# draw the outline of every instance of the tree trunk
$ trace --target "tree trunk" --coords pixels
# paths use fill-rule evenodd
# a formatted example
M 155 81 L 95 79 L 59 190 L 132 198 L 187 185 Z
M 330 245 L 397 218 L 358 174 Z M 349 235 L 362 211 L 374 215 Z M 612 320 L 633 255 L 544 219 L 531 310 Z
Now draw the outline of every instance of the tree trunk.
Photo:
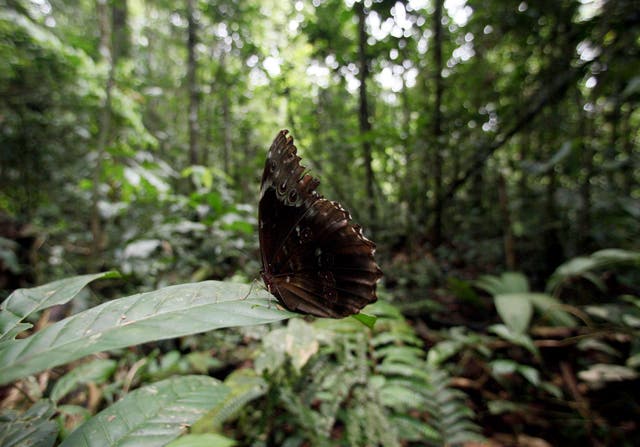
M 626 162 L 622 171 L 623 175 L 622 186 L 625 196 L 630 197 L 637 181 L 634 172 L 634 136 L 633 126 L 631 123 L 634 107 L 628 106 L 624 112 L 621 126 L 623 130 L 621 131 L 622 139 L 621 145 L 623 151 L 626 156 Z
M 355 6 L 358 18 L 358 45 L 359 67 L 359 79 L 360 83 L 359 94 L 359 113 L 360 135 L 361 140 L 365 171 L 365 189 L 367 196 L 367 209 L 369 222 L 374 223 L 376 219 L 376 205 L 374 191 L 374 177 L 372 165 L 371 127 L 366 86 L 367 79 L 369 75 L 368 62 L 368 57 L 366 53 L 367 37 L 365 25 L 366 19 L 366 14 L 363 2 L 356 2 Z
M 404 234 L 407 236 L 404 242 L 406 249 L 411 255 L 418 244 L 418 238 L 416 224 L 416 219 L 417 211 L 415 207 L 415 185 L 414 172 L 411 168 L 415 159 L 415 142 L 412 134 L 411 125 L 411 107 L 408 88 L 403 77 L 403 87 L 401 91 L 402 115 L 402 137 L 404 149 L 404 177 L 398 179 L 400 187 L 400 199 L 406 206 L 404 220 Z
M 96 144 L 96 155 L 92 178 L 92 193 L 90 223 L 92 238 L 88 266 L 90 273 L 100 270 L 100 257 L 104 244 L 104 233 L 99 209 L 100 195 L 100 185 L 104 156 L 110 137 L 112 112 L 111 107 L 112 93 L 115 83 L 115 61 L 112 55 L 112 32 L 108 6 L 106 0 L 98 0 L 96 4 L 100 35 L 99 48 L 100 55 L 106 60 L 108 68 L 104 99 L 100 107 L 98 136 Z
M 530 131 L 524 131 L 521 135 L 519 142 L 519 161 L 521 164 L 530 157 L 531 137 Z M 524 169 L 519 169 L 520 175 L 518 183 L 518 196 L 523 200 L 527 200 L 524 198 L 528 197 L 529 184 L 528 179 L 529 173 Z
M 187 44 L 188 59 L 187 64 L 187 86 L 189 93 L 189 106 L 188 117 L 189 139 L 189 161 L 191 165 L 198 164 L 198 135 L 199 131 L 198 120 L 199 96 L 196 76 L 197 70 L 197 64 L 195 52 L 195 48 L 197 42 L 195 12 L 195 0 L 187 0 L 188 39 Z
M 231 133 L 232 127 L 231 108 L 228 90 L 225 85 L 222 94 L 222 103 L 223 125 L 223 165 L 225 173 L 231 175 L 231 163 L 232 141 L 232 137 Z
M 543 270 L 544 277 L 548 277 L 564 259 L 564 252 L 558 232 L 559 226 L 559 220 L 555 200 L 558 184 L 558 175 L 555 169 L 549 169 L 547 176 L 547 181 L 546 194 L 543 213 L 544 213 L 544 227 L 542 236 L 545 259 Z M 557 107 L 553 106 L 547 113 L 544 119 L 550 125 L 542 132 L 541 141 L 557 141 L 557 130 L 555 127 L 560 120 L 558 120 Z M 551 150 L 546 149 L 544 155 L 549 159 Z
M 127 0 L 112 0 L 112 56 L 114 61 L 118 61 L 123 57 L 128 57 L 130 50 L 130 33 L 127 24 L 128 13 Z
M 515 240 L 512 229 L 509 203 L 509 199 L 506 182 L 504 176 L 500 173 L 498 173 L 498 182 L 499 202 L 503 225 L 503 237 L 505 261 L 506 266 L 508 270 L 513 271 L 517 270 L 516 269 Z
M 577 103 L 579 114 L 579 134 L 581 137 L 580 149 L 581 157 L 581 168 L 583 176 L 580 186 L 581 205 L 579 210 L 577 248 L 579 253 L 589 253 L 591 250 L 591 204 L 592 200 L 591 187 L 591 182 L 594 172 L 594 167 L 593 163 L 594 153 L 592 145 L 593 137 L 593 127 L 590 122 L 590 119 L 584 110 L 582 102 L 579 97 Z
M 433 14 L 433 23 L 434 39 L 433 43 L 434 65 L 433 69 L 434 73 L 435 95 L 433 113 L 433 128 L 432 128 L 434 147 L 433 158 L 434 173 L 433 184 L 434 191 L 433 208 L 434 217 L 432 229 L 432 238 L 433 246 L 436 247 L 442 243 L 442 226 L 444 206 L 443 197 L 443 169 L 442 148 L 443 143 L 442 120 L 442 101 L 443 91 L 442 68 L 442 16 L 443 0 L 436 0 L 435 5 L 435 10 Z

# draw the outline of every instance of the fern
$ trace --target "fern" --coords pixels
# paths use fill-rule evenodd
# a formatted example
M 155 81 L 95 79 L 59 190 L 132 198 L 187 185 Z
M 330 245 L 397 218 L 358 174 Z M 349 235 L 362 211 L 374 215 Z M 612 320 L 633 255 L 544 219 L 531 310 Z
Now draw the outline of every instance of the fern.
M 259 437 L 260 433 L 269 433 L 268 444 L 278 445 L 289 444 L 368 446 L 399 446 L 411 442 L 434 446 L 451 445 L 480 438 L 478 428 L 473 422 L 473 413 L 465 404 L 465 394 L 451 387 L 448 374 L 427 363 L 423 345 L 411 327 L 393 306 L 381 303 L 374 307 L 378 320 L 373 332 L 366 330 L 355 320 L 319 320 L 310 325 L 300 320 L 291 320 L 288 328 L 278 329 L 274 337 L 265 337 L 262 351 L 256 361 L 257 370 L 261 372 L 270 389 L 266 394 L 246 408 L 247 414 L 241 416 L 239 429 L 250 437 Z M 271 350 L 282 350 L 285 344 L 285 355 L 273 354 Z M 301 358 L 311 349 L 317 350 L 313 356 Z M 282 340 L 297 340 L 288 344 Z
M 392 418 L 403 428 L 404 440 L 420 441 L 428 445 L 454 445 L 469 441 L 481 439 L 479 427 L 473 422 L 473 413 L 465 404 L 465 394 L 450 387 L 450 378 L 447 373 L 427 363 L 421 341 L 416 337 L 406 336 L 413 331 L 401 314 L 388 313 L 390 320 L 387 325 L 389 332 L 386 336 L 374 338 L 374 356 L 378 362 L 377 373 L 383 377 L 383 386 L 381 395 L 386 406 L 392 414 Z M 425 412 L 429 424 L 419 420 L 407 418 L 407 414 L 416 410 Z M 395 336 L 401 333 L 405 336 Z M 398 340 L 403 340 L 401 345 Z

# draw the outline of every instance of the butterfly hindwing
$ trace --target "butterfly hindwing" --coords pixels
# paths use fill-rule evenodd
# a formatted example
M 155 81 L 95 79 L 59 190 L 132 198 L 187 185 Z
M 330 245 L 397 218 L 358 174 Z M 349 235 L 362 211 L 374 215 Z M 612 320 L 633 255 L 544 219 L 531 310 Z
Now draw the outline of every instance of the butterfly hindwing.
M 259 229 L 264 278 L 270 290 L 288 310 L 324 317 L 338 318 L 359 312 L 362 307 L 376 300 L 376 283 L 382 274 L 374 259 L 375 244 L 364 237 L 359 226 L 352 223 L 349 213 L 337 203 L 326 200 L 315 191 L 320 182 L 305 172 L 292 139 L 285 131 L 281 131 L 270 148 L 262 180 L 259 210 Z

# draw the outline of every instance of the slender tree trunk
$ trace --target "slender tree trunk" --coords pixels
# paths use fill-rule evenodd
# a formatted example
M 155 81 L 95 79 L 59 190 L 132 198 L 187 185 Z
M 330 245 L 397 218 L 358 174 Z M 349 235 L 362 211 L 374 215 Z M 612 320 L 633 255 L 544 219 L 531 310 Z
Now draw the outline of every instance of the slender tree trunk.
M 225 172 L 230 172 L 232 168 L 231 165 L 232 141 L 232 136 L 231 132 L 232 128 L 232 118 L 230 101 L 227 81 L 226 69 L 226 65 L 223 64 L 225 71 L 224 85 L 225 91 L 223 97 L 223 111 L 224 133 L 224 160 Z
M 429 181 L 432 177 L 432 164 L 429 158 L 429 142 L 431 135 L 428 127 L 423 124 L 418 129 L 418 135 L 415 140 L 413 162 L 408 168 L 410 172 L 411 179 L 413 219 L 415 223 L 417 235 L 422 243 L 425 239 L 429 230 L 427 223 L 429 215 L 428 208 L 428 199 Z M 423 109 L 427 110 L 430 94 L 430 89 L 428 67 L 424 66 L 422 69 L 420 78 L 421 82 L 421 103 Z
M 93 272 L 100 270 L 100 257 L 104 244 L 104 233 L 99 209 L 101 176 L 106 148 L 110 138 L 111 124 L 111 107 L 112 93 L 115 83 L 115 62 L 112 56 L 112 47 L 110 18 L 107 0 L 98 0 L 96 4 L 100 36 L 99 51 L 103 59 L 107 62 L 108 72 L 105 88 L 105 96 L 100 108 L 98 137 L 96 144 L 96 155 L 92 178 L 92 194 L 90 224 L 92 239 L 90 250 L 90 259 L 88 265 L 88 271 Z
M 531 143 L 531 135 L 529 131 L 524 131 L 521 136 L 519 143 L 519 162 L 521 163 L 529 158 Z M 524 169 L 519 169 L 520 177 L 518 183 L 518 194 L 521 199 L 525 199 L 528 195 L 528 172 Z
M 197 41 L 195 10 L 195 6 L 196 0 L 187 0 L 188 39 L 187 44 L 188 59 L 187 64 L 187 85 L 189 93 L 189 106 L 188 117 L 189 139 L 189 163 L 193 165 L 198 164 L 198 136 L 199 130 L 198 119 L 199 99 L 197 81 L 196 77 L 197 71 L 197 64 L 195 52 Z
M 592 200 L 591 187 L 591 182 L 594 172 L 594 165 L 593 163 L 594 153 L 592 145 L 593 135 L 592 136 L 593 127 L 590 122 L 590 119 L 583 110 L 582 103 L 579 97 L 577 103 L 580 116 L 579 133 L 581 137 L 580 149 L 581 157 L 581 165 L 583 176 L 580 188 L 581 205 L 579 211 L 577 248 L 580 253 L 587 253 L 591 251 L 591 204 Z
M 475 154 L 468 166 L 459 177 L 450 182 L 444 194 L 445 201 L 453 198 L 458 190 L 462 186 L 472 177 L 479 167 L 483 166 L 489 158 L 515 135 L 522 130 L 543 111 L 550 105 L 557 104 L 564 96 L 570 84 L 576 80 L 584 71 L 577 69 L 562 70 L 557 78 L 543 84 L 539 91 L 529 97 L 525 106 L 523 114 L 517 118 L 513 124 L 503 132 L 498 133 L 492 142 L 478 144 L 475 149 Z
M 435 10 L 433 14 L 433 26 L 434 36 L 433 45 L 434 65 L 433 69 L 434 73 L 435 93 L 433 115 L 433 126 L 434 156 L 433 161 L 434 165 L 434 176 L 433 180 L 434 196 L 433 210 L 434 214 L 432 233 L 433 245 L 436 247 L 442 243 L 442 225 L 444 208 L 443 195 L 443 169 L 442 148 L 443 143 L 442 120 L 442 98 L 443 94 L 442 65 L 442 16 L 443 0 L 435 0 Z
M 231 109 L 230 100 L 227 88 L 224 88 L 224 92 L 222 92 L 222 103 L 223 125 L 223 164 L 225 172 L 226 173 L 230 174 L 231 170 L 232 135 L 231 134 L 232 126 Z
M 366 24 L 366 14 L 363 1 L 355 3 L 358 19 L 358 37 L 359 73 L 360 88 L 359 89 L 359 112 L 360 134 L 365 170 L 365 188 L 367 195 L 367 203 L 368 217 L 370 222 L 375 222 L 377 213 L 374 191 L 374 177 L 372 163 L 371 133 L 372 127 L 370 121 L 366 85 L 369 74 L 368 64 L 369 62 L 366 52 L 367 41 Z
M 130 47 L 130 36 L 129 27 L 127 26 L 128 10 L 127 0 L 111 0 L 112 8 L 112 56 L 114 61 L 118 61 L 123 57 L 129 57 Z
M 232 114 L 230 101 L 226 59 L 227 52 L 223 49 L 220 58 L 219 72 L 217 77 L 218 87 L 221 94 L 222 120 L 223 119 L 222 125 L 223 143 L 223 150 L 222 159 L 224 172 L 231 176 L 232 165 L 231 167 L 232 137 Z
M 623 130 L 621 132 L 623 142 L 621 144 L 623 152 L 626 156 L 626 163 L 623 172 L 622 188 L 625 196 L 630 197 L 635 184 L 636 184 L 636 176 L 634 173 L 634 136 L 635 132 L 631 123 L 631 118 L 634 111 L 634 107 L 628 106 L 622 115 L 623 117 L 621 126 Z
M 473 174 L 471 182 L 472 183 L 471 190 L 469 193 L 469 197 L 471 208 L 475 210 L 479 213 L 483 213 L 485 208 L 485 204 L 484 200 L 485 194 L 485 166 L 480 166 L 474 174 Z
M 404 224 L 406 239 L 404 242 L 407 250 L 411 255 L 418 244 L 416 226 L 416 214 L 414 194 L 414 187 L 415 183 L 412 166 L 415 155 L 414 153 L 415 147 L 411 129 L 411 107 L 408 89 L 403 77 L 403 87 L 401 91 L 402 113 L 402 126 L 403 132 L 402 136 L 404 148 L 404 178 L 399 178 L 399 183 L 401 190 L 400 200 L 406 204 Z
M 615 163 L 616 159 L 620 152 L 619 137 L 619 133 L 621 126 L 621 101 L 615 100 L 613 105 L 613 109 L 608 117 L 609 126 L 610 128 L 608 149 L 607 147 L 604 151 L 604 155 L 605 163 Z M 618 193 L 622 184 L 619 170 L 605 170 L 610 191 Z
M 543 212 L 544 218 L 543 243 L 545 258 L 543 274 L 548 277 L 564 259 L 564 252 L 558 232 L 559 222 L 555 199 L 557 190 L 558 180 L 556 170 L 550 169 L 547 175 L 547 181 L 546 194 Z M 546 129 L 541 137 L 541 141 L 557 141 L 557 132 L 554 125 L 560 121 L 557 118 L 557 107 L 553 106 L 546 114 L 545 121 L 552 124 Z M 550 157 L 550 151 L 546 150 L 546 156 Z
M 503 238 L 505 259 L 505 263 L 508 270 L 512 271 L 516 270 L 515 238 L 512 230 L 508 191 L 505 179 L 502 173 L 498 173 L 498 182 L 499 202 L 503 225 Z

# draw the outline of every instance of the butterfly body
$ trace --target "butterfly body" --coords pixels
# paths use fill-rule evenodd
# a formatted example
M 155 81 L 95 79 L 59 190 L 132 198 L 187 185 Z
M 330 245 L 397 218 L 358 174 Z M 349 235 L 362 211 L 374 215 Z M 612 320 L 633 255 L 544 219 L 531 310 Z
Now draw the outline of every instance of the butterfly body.
M 376 284 L 382 274 L 374 259 L 375 244 L 363 236 L 360 226 L 352 223 L 349 213 L 338 203 L 327 200 L 316 191 L 319 181 L 306 173 L 291 137 L 284 129 L 277 136 L 269 150 L 262 179 L 259 207 L 259 228 L 261 255 L 263 268 L 261 274 L 268 289 L 284 307 L 292 311 L 323 317 L 341 318 L 359 312 L 365 305 L 376 301 Z

